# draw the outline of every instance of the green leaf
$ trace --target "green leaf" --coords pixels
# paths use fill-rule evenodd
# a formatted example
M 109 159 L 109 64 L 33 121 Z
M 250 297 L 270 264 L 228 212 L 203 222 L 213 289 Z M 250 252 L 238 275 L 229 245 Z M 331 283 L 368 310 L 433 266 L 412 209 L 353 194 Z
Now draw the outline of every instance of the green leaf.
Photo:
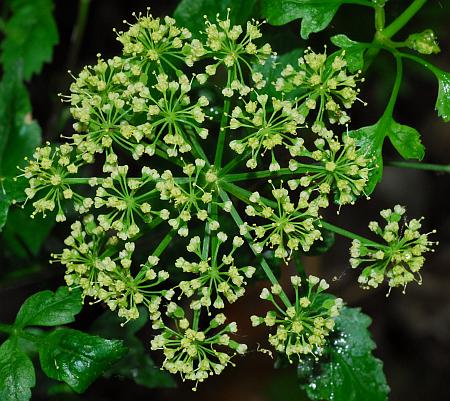
M 266 87 L 261 91 L 272 97 L 280 98 L 280 92 L 277 92 L 272 84 L 276 79 L 280 77 L 283 69 L 289 64 L 294 67 L 298 67 L 298 59 L 303 55 L 303 49 L 296 49 L 292 51 L 278 56 L 271 57 L 266 60 L 264 64 L 257 64 L 253 65 L 253 71 L 261 73 L 266 81 Z M 296 93 L 294 91 L 286 95 L 286 98 L 295 97 Z
M 31 220 L 30 216 L 35 209 L 29 201 L 23 208 L 13 208 L 9 210 L 7 222 L 3 229 L 2 237 L 4 244 L 8 251 L 23 259 L 29 257 L 30 255 L 37 256 L 39 253 L 45 240 L 56 223 L 54 218 L 45 218 L 41 215 L 37 215 Z M 50 216 L 55 213 L 54 211 Z
M 383 168 L 382 148 L 386 132 L 386 124 L 382 117 L 376 124 L 364 127 L 348 132 L 348 135 L 356 139 L 358 145 L 361 149 L 365 157 L 371 158 L 371 161 L 368 166 L 370 170 L 369 171 L 368 182 L 364 190 L 366 195 L 370 195 L 382 178 Z
M 0 401 L 28 401 L 31 397 L 31 388 L 35 386 L 35 371 L 31 360 L 26 354 L 19 350 L 12 340 L 8 340 L 0 346 Z
M 221 19 L 225 19 L 227 15 L 227 9 L 230 8 L 230 19 L 233 24 L 244 24 L 255 15 L 255 7 L 258 0 L 248 0 L 244 1 L 238 0 L 182 0 L 174 11 L 174 17 L 180 25 L 189 29 L 194 36 L 198 36 L 200 31 L 204 31 L 205 28 L 203 16 L 206 15 L 210 21 L 215 21 L 218 12 Z
M 262 0 L 262 12 L 270 24 L 277 25 L 283 25 L 296 19 L 302 19 L 301 28 L 301 37 L 306 40 L 311 33 L 319 32 L 327 27 L 340 7 L 344 2 L 344 0 Z
M 90 335 L 76 330 L 64 328 L 49 333 L 39 347 L 39 355 L 41 366 L 45 374 L 49 377 L 57 380 L 66 382 L 73 390 L 80 393 L 86 390 L 88 386 L 125 355 L 127 351 L 120 340 L 110 340 L 95 336 Z
M 364 53 L 366 49 L 358 42 L 352 40 L 343 34 L 339 34 L 332 37 L 330 39 L 333 44 L 345 50 L 345 55 L 344 57 L 347 63 L 347 66 L 350 72 L 353 73 L 357 71 L 362 69 L 364 65 Z
M 67 324 L 75 321 L 75 316 L 82 310 L 82 305 L 81 294 L 79 290 L 69 291 L 68 287 L 59 287 L 55 293 L 48 290 L 39 292 L 29 297 L 22 305 L 17 315 L 15 323 L 15 328 L 22 328 L 28 326 L 53 326 Z
M 12 17 L 5 23 L 5 38 L 1 47 L 2 52 L 1 59 L 5 70 L 16 67 L 19 64 L 23 66 L 23 77 L 28 80 L 33 74 L 41 71 L 42 67 L 45 62 L 51 61 L 53 48 L 58 42 L 58 30 L 52 13 L 53 7 L 53 0 L 36 0 L 30 1 L 16 0 L 12 2 Z
M 435 108 L 437 111 L 439 116 L 446 122 L 450 122 L 450 73 L 441 70 L 436 68 L 433 71 L 438 79 L 439 85 L 438 94 Z
M 378 182 L 382 180 L 383 166 L 382 149 L 385 137 L 389 137 L 394 146 L 403 158 L 408 159 L 412 158 L 422 160 L 425 150 L 420 140 L 420 134 L 413 128 L 397 123 L 389 112 L 385 112 L 378 122 L 373 125 L 364 127 L 348 132 L 348 135 L 356 139 L 358 144 L 363 152 L 367 156 L 372 157 L 372 161 L 369 165 L 370 170 L 368 183 L 365 189 L 367 195 L 371 194 Z
M 27 91 L 21 80 L 20 71 L 6 72 L 0 86 L 0 198 L 0 232 L 5 223 L 10 205 L 16 200 L 23 200 L 24 196 L 23 190 L 27 187 L 27 181 L 23 179 L 16 181 L 12 178 L 20 173 L 16 166 L 23 166 L 25 162 L 24 157 L 31 155 L 36 147 L 40 144 L 41 138 L 40 128 L 36 121 L 31 120 L 31 106 L 29 100 Z
M 335 337 L 326 352 L 324 359 L 319 368 L 309 379 L 309 383 L 303 385 L 312 401 L 318 400 L 337 401 L 387 401 L 389 390 L 383 371 L 382 362 L 372 355 L 375 345 L 367 328 L 371 324 L 371 320 L 368 316 L 361 313 L 359 308 L 344 308 L 336 321 Z
M 128 353 L 117 363 L 105 373 L 105 377 L 114 377 L 118 375 L 132 380 L 138 384 L 150 388 L 161 387 L 175 387 L 175 381 L 169 373 L 160 369 L 153 361 L 144 347 L 141 340 L 136 336 L 137 332 L 142 329 L 149 320 L 148 315 L 145 309 L 141 308 L 139 310 L 140 315 L 138 319 L 128 322 L 123 328 L 121 325 L 122 320 L 115 314 L 110 312 L 106 312 L 95 321 L 92 330 L 95 334 L 102 336 L 107 336 L 123 340 L 124 344 L 128 349 Z
M 402 125 L 392 120 L 388 134 L 388 135 L 393 145 L 399 153 L 404 159 L 415 159 L 422 160 L 424 156 L 425 152 L 425 148 L 421 142 L 421 138 L 419 132 L 415 129 L 406 125 Z

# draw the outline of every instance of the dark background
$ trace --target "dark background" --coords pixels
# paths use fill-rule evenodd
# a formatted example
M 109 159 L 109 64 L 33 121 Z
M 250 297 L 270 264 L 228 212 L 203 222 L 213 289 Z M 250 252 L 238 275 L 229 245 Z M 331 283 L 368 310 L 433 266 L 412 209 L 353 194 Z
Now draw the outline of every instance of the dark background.
M 438 229 L 435 239 L 440 242 L 435 254 L 430 254 L 423 270 L 423 285 L 410 284 L 404 296 L 398 288 L 386 299 L 387 287 L 369 291 L 360 290 L 356 284 L 357 273 L 349 269 L 348 258 L 349 240 L 339 237 L 331 251 L 322 257 L 304 258 L 307 272 L 334 280 L 330 291 L 344 298 L 350 306 L 361 306 L 362 310 L 373 318 L 371 330 L 378 347 L 375 354 L 384 361 L 384 367 L 391 389 L 390 401 L 450 400 L 450 352 L 450 221 L 449 204 L 450 176 L 446 174 L 386 167 L 382 182 L 377 188 L 370 201 L 360 200 L 356 207 L 344 207 L 339 215 L 329 214 L 328 220 L 351 231 L 368 236 L 367 221 L 377 218 L 378 210 L 398 204 L 408 206 L 408 217 L 426 216 L 425 229 Z M 121 51 L 112 27 L 121 28 L 124 17 L 132 21 L 131 11 L 143 11 L 151 5 L 153 15 L 171 14 L 178 1 L 145 1 L 93 0 L 79 55 L 72 51 L 71 36 L 77 13 L 78 1 L 56 0 L 55 14 L 60 34 L 60 44 L 56 47 L 53 62 L 45 66 L 42 74 L 33 78 L 28 86 L 35 116 L 43 128 L 44 140 L 53 140 L 62 132 L 70 132 L 70 121 L 57 96 L 60 92 L 67 93 L 71 79 L 66 71 L 70 68 L 76 74 L 85 64 L 94 63 L 98 52 L 107 58 Z M 273 370 L 273 361 L 266 355 L 255 351 L 237 360 L 237 368 L 227 368 L 222 375 L 200 385 L 197 393 L 191 393 L 189 385 L 180 385 L 179 389 L 149 390 L 126 380 L 100 380 L 83 395 L 47 395 L 48 384 L 43 377 L 37 380 L 45 385 L 34 392 L 32 400 L 132 400 L 136 401 L 153 400 L 299 401 L 305 399 L 297 385 L 295 368 Z M 433 109 L 438 87 L 432 75 L 406 61 L 405 75 L 395 113 L 396 120 L 419 129 L 426 148 L 425 162 L 450 164 L 450 128 L 438 118 Z M 9 254 L 2 238 L 0 278 L 0 322 L 11 322 L 24 298 L 40 289 L 55 288 L 63 283 L 62 270 L 47 263 L 53 245 L 66 236 L 66 226 L 52 230 L 42 250 L 35 256 Z M 361 97 L 370 104 L 366 107 L 356 105 L 352 115 L 352 128 L 375 123 L 383 111 L 392 86 L 394 62 L 389 55 L 381 54 L 367 72 L 366 81 L 361 88 Z M 428 2 L 423 9 L 406 27 L 405 32 L 412 33 L 431 27 L 437 34 L 443 52 L 433 58 L 434 64 L 446 71 L 450 71 L 450 7 L 447 0 Z M 312 36 L 312 47 L 320 51 L 331 35 L 344 32 L 353 39 L 370 41 L 372 33 L 372 13 L 357 6 L 343 6 L 327 30 Z M 254 351 L 265 338 L 264 331 L 251 329 L 247 317 L 259 310 L 258 288 L 250 289 L 244 300 L 232 306 L 227 313 L 239 323 L 245 341 Z M 266 26 L 267 32 L 276 33 L 275 50 L 282 53 L 305 45 L 298 35 L 299 20 L 285 27 L 274 28 Z M 83 329 L 90 326 L 100 307 L 86 307 L 76 326 Z M 410 3 L 405 0 L 391 0 L 387 7 L 388 22 Z M 396 152 L 386 142 L 384 150 L 385 161 L 398 159 Z M 142 337 L 149 350 L 149 335 Z M 399 40 L 405 39 L 401 31 L 398 35 Z

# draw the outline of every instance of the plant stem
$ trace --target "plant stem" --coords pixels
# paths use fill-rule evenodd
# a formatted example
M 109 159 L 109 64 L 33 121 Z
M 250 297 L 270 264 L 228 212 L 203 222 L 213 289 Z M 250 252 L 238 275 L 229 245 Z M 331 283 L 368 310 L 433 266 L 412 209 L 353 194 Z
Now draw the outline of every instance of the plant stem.
M 210 242 L 211 234 L 211 230 L 208 221 L 205 226 L 205 232 L 203 241 L 202 252 L 202 256 L 205 261 L 208 257 Z M 209 204 L 208 207 L 208 215 L 210 215 L 211 211 L 211 204 Z
M 71 177 L 67 178 L 64 178 L 64 184 L 73 185 L 88 185 L 90 179 L 95 178 L 93 177 Z M 181 184 L 188 183 L 190 179 L 189 177 L 175 177 L 173 178 L 176 183 Z M 97 177 L 97 183 L 101 184 L 104 180 L 104 178 Z M 133 179 L 140 180 L 140 177 L 128 177 L 128 179 Z M 155 181 L 161 181 L 161 179 L 159 179 Z
M 76 20 L 71 39 L 72 44 L 70 52 L 68 58 L 68 64 L 69 70 L 75 66 L 80 51 L 81 43 L 82 43 L 88 18 L 90 4 L 90 0 L 79 0 L 77 19 Z
M 11 325 L 5 324 L 0 323 L 0 332 L 8 334 L 11 334 L 13 329 Z
M 380 246 L 380 244 L 341 228 L 327 222 L 321 219 L 319 225 L 326 229 L 335 232 L 335 233 L 351 239 L 355 239 L 359 240 L 364 243 Z M 244 202 L 249 203 L 249 197 L 251 194 L 250 192 L 234 184 L 228 183 L 223 183 L 223 189 Z M 262 197 L 260 199 L 268 206 L 273 207 L 277 207 L 276 203 L 266 198 Z
M 376 32 L 372 44 L 373 47 L 368 50 L 365 56 L 364 71 L 367 70 L 380 51 L 382 47 L 392 48 L 393 42 L 390 41 L 390 38 L 406 25 L 411 18 L 415 15 L 426 2 L 428 0 L 414 0 L 391 24 L 384 28 L 384 22 L 385 16 L 383 7 L 378 5 L 374 6 L 375 12 L 375 24 Z M 376 46 L 381 44 L 381 47 Z
M 193 322 L 192 326 L 194 331 L 198 330 L 199 321 L 200 315 L 200 310 L 198 309 L 194 311 L 193 318 Z
M 439 68 L 430 63 L 426 60 L 420 57 L 406 53 L 396 51 L 398 52 L 394 53 L 400 57 L 412 60 L 428 69 L 434 74 L 438 77 L 440 70 Z
M 155 250 L 152 255 L 158 257 L 159 257 L 169 244 L 172 240 L 176 233 L 176 231 L 172 229 L 166 235 Z
M 399 56 L 395 55 L 396 65 L 396 77 L 394 83 L 394 84 L 390 98 L 387 106 L 383 115 L 389 114 L 389 116 L 392 116 L 393 111 L 398 95 L 403 77 L 403 65 L 402 60 Z
M 323 170 L 323 166 L 305 165 L 301 166 L 294 171 L 287 168 L 284 168 L 277 171 L 271 171 L 267 170 L 254 172 L 248 172 L 242 173 L 228 174 L 223 177 L 224 181 L 229 182 L 235 182 L 263 178 L 275 178 L 283 176 L 294 176 L 294 175 L 306 172 L 317 172 Z
M 353 240 L 358 240 L 362 242 L 363 243 L 373 245 L 380 246 L 380 244 L 361 236 L 349 231 L 334 225 L 323 220 L 321 220 L 321 226 L 326 229 L 340 235 Z
M 225 98 L 223 112 L 220 125 L 218 141 L 217 142 L 214 164 L 217 170 L 219 171 L 221 167 L 224 148 L 227 129 L 226 129 L 228 122 L 228 116 L 231 105 L 231 102 L 229 98 Z M 231 82 L 232 78 L 230 69 L 228 72 L 227 87 Z
M 224 105 L 220 128 L 218 141 L 216 151 L 214 163 L 217 169 L 220 169 L 222 161 L 223 154 L 226 134 L 226 125 L 228 121 L 228 115 L 231 105 L 230 100 L 225 100 Z
M 265 274 L 272 284 L 279 284 L 278 281 L 272 271 L 266 260 L 262 257 L 260 261 L 260 264 Z M 237 210 L 232 206 L 231 210 L 231 214 L 235 222 L 238 227 L 244 224 Z M 287 308 L 292 305 L 284 291 L 283 291 L 278 295 Z M 247 241 L 250 247 L 255 256 L 260 256 L 253 247 L 253 241 L 249 233 L 244 236 Z M 221 197 L 224 202 L 231 201 L 228 195 L 223 189 L 219 189 L 219 193 Z
M 428 0 L 414 0 L 394 21 L 383 30 L 383 34 L 385 38 L 390 38 L 406 25 L 409 21 L 422 7 Z
M 384 6 L 376 5 L 375 6 L 375 27 L 377 32 L 379 32 L 383 30 L 385 25 L 385 13 Z
M 397 167 L 400 168 L 405 168 L 421 170 L 432 171 L 439 172 L 450 173 L 450 164 L 448 165 L 435 164 L 423 163 L 403 161 L 392 161 L 388 163 L 387 162 L 387 166 Z

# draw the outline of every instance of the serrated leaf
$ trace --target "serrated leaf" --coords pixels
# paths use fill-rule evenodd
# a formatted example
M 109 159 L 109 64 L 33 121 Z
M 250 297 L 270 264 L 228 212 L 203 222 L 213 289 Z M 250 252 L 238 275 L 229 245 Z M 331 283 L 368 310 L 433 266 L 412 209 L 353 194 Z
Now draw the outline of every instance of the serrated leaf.
M 58 30 L 52 13 L 53 7 L 53 0 L 39 0 L 29 1 L 17 0 L 12 2 L 12 6 L 13 16 L 5 23 L 5 38 L 2 43 L 1 47 L 2 51 L 1 60 L 6 71 L 7 69 L 14 68 L 18 64 L 22 65 L 23 69 L 23 78 L 28 79 L 35 73 L 40 72 L 44 63 L 51 60 L 54 45 L 58 43 Z
M 106 312 L 96 320 L 92 328 L 92 332 L 101 336 L 107 336 L 123 340 L 124 345 L 128 348 L 128 353 L 117 363 L 109 370 L 105 374 L 106 377 L 114 377 L 118 375 L 132 380 L 136 383 L 148 388 L 163 387 L 175 387 L 175 381 L 169 373 L 160 369 L 153 361 L 144 347 L 141 340 L 136 336 L 137 332 L 143 328 L 149 321 L 148 314 L 144 308 L 139 308 L 140 315 L 138 319 L 130 321 L 123 328 L 121 325 L 122 320 L 114 313 Z
M 353 73 L 357 71 L 362 69 L 364 65 L 364 56 L 365 48 L 358 42 L 352 40 L 343 34 L 339 34 L 332 37 L 330 39 L 333 44 L 345 50 L 345 55 L 344 57 L 347 63 L 347 66 L 350 72 Z
M 303 55 L 303 49 L 296 49 L 292 51 L 278 56 L 270 57 L 266 60 L 264 64 L 257 64 L 253 65 L 253 71 L 261 73 L 266 81 L 265 87 L 262 91 L 272 97 L 280 98 L 280 92 L 277 92 L 272 84 L 277 78 L 281 76 L 282 70 L 289 64 L 296 68 L 298 64 L 298 59 Z M 286 94 L 286 98 L 295 97 L 296 94 L 294 90 L 293 92 Z
M 27 326 L 52 326 L 68 324 L 74 321 L 76 316 L 82 309 L 82 305 L 81 294 L 79 290 L 75 290 L 69 291 L 68 287 L 59 287 L 55 293 L 48 290 L 39 292 L 29 297 L 22 305 L 16 317 L 15 328 L 23 328 Z
M 40 143 L 41 137 L 40 128 L 36 121 L 31 120 L 31 107 L 26 89 L 21 80 L 20 71 L 6 73 L 0 85 L 0 198 L 0 232 L 6 221 L 9 207 L 14 200 L 23 200 L 23 191 L 27 184 L 25 178 L 18 181 L 12 179 L 20 173 L 16 166 L 23 166 L 25 162 L 24 157 L 31 155 L 34 150 Z
M 382 177 L 383 169 L 382 149 L 385 137 L 389 136 L 393 144 L 402 157 L 407 158 L 413 158 L 421 160 L 423 158 L 425 150 L 420 140 L 420 134 L 413 128 L 397 123 L 392 117 L 391 113 L 385 113 L 378 122 L 373 125 L 364 127 L 348 132 L 348 135 L 356 139 L 357 143 L 360 147 L 365 155 L 372 158 L 372 162 L 367 166 L 370 167 L 368 184 L 366 185 L 365 192 L 368 195 L 372 193 L 375 187 Z
M 370 195 L 382 178 L 383 168 L 382 148 L 386 131 L 386 123 L 382 117 L 376 124 L 360 128 L 356 130 L 349 131 L 348 135 L 356 139 L 358 145 L 361 149 L 366 158 L 372 159 L 368 166 L 370 170 L 369 171 L 368 182 L 364 190 L 366 195 Z
M 450 122 L 450 73 L 437 69 L 433 70 L 438 78 L 439 85 L 438 94 L 435 107 L 439 116 L 446 122 Z
M 182 0 L 178 5 L 174 12 L 174 17 L 180 25 L 187 28 L 192 32 L 193 36 L 198 36 L 200 31 L 204 31 L 205 28 L 203 16 L 206 15 L 210 21 L 215 21 L 218 12 L 221 19 L 225 19 L 227 15 L 227 9 L 230 8 L 230 19 L 233 24 L 244 24 L 254 16 L 254 11 L 257 1 L 255 0 L 248 0 L 244 1 L 238 0 Z
M 76 330 L 64 328 L 52 332 L 48 334 L 39 346 L 39 357 L 42 369 L 47 376 L 56 380 L 63 381 L 69 385 L 73 390 L 80 393 L 85 391 L 89 386 L 93 382 L 126 354 L 127 350 L 123 345 L 122 341 L 105 339 L 97 336 L 93 336 Z
M 375 345 L 367 328 L 371 324 L 371 320 L 368 316 L 361 313 L 359 308 L 344 308 L 336 321 L 335 337 L 329 347 L 316 373 L 311 376 L 308 384 L 303 385 L 312 401 L 324 400 L 329 401 L 387 401 L 389 390 L 382 368 L 382 362 L 372 355 Z
M 388 135 L 393 145 L 399 153 L 404 159 L 413 159 L 422 160 L 425 153 L 425 149 L 421 141 L 420 133 L 415 129 L 406 125 L 402 125 L 392 120 L 388 134 Z
M 0 401 L 28 401 L 31 397 L 31 390 L 35 385 L 35 372 L 32 362 L 28 356 L 19 349 L 18 349 L 13 340 L 8 340 L 0 346 Z
M 344 0 L 263 0 L 262 5 L 262 12 L 270 24 L 277 25 L 283 25 L 297 19 L 302 19 L 301 26 L 301 37 L 306 40 L 311 33 L 319 32 L 327 27 L 333 18 L 338 9 L 344 2 Z

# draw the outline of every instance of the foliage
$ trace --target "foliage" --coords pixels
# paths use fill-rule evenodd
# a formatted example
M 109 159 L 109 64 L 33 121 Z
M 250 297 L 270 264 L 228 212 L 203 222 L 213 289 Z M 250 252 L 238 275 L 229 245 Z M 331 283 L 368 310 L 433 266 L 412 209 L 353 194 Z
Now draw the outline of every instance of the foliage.
M 120 340 L 110 340 L 84 333 L 76 330 L 61 327 L 51 331 L 30 331 L 31 326 L 53 327 L 73 322 L 82 307 L 80 291 L 69 291 L 67 287 L 61 287 L 54 293 L 48 290 L 36 293 L 27 299 L 19 310 L 14 325 L 0 325 L 1 330 L 8 333 L 9 337 L 0 347 L 1 360 L 0 364 L 0 393 L 4 401 L 15 400 L 27 400 L 31 398 L 31 389 L 35 384 L 35 371 L 30 357 L 25 353 L 27 349 L 22 341 L 31 342 L 37 348 L 42 369 L 48 377 L 65 382 L 75 391 L 82 392 L 105 371 L 125 355 L 127 351 Z
M 411 33 L 403 43 L 393 39 L 426 1 L 416 0 L 388 25 L 384 0 L 260 0 L 243 1 L 180 0 L 172 18 L 140 14 L 116 36 L 122 47 L 121 54 L 85 67 L 75 78 L 65 99 L 70 105 L 74 133 L 40 147 L 41 129 L 32 116 L 32 108 L 24 81 L 41 72 L 59 39 L 51 0 L 9 0 L 3 7 L 1 58 L 3 77 L 0 83 L 0 195 L 0 230 L 10 253 L 22 259 L 36 258 L 55 222 L 69 222 L 70 234 L 64 241 L 64 250 L 51 254 L 51 261 L 64 265 L 66 287 L 32 294 L 22 305 L 13 324 L 0 324 L 0 334 L 7 337 L 0 347 L 0 400 L 28 400 L 37 381 L 32 357 L 37 353 L 43 373 L 82 394 L 99 376 L 128 378 L 148 388 L 175 386 L 171 372 L 194 382 L 194 389 L 211 375 L 217 375 L 248 351 L 235 323 L 226 319 L 227 305 L 244 296 L 249 285 L 264 278 L 271 283 L 259 296 L 274 306 L 265 316 L 251 316 L 252 326 L 267 325 L 269 344 L 301 373 L 301 386 L 313 401 L 387 400 L 389 390 L 380 361 L 371 354 L 375 347 L 368 331 L 370 318 L 331 295 L 327 281 L 307 274 L 301 262 L 302 255 L 324 255 L 332 248 L 336 234 L 352 239 L 350 266 L 360 270 L 358 282 L 364 289 L 375 288 L 387 281 L 390 290 L 420 281 L 426 253 L 436 245 L 421 229 L 421 218 L 400 223 L 406 209 L 398 205 L 379 214 L 387 221 L 384 228 L 372 221 L 368 228 L 380 238 L 378 243 L 327 222 L 322 215 L 334 203 L 339 209 L 373 193 L 383 176 L 383 145 L 387 137 L 402 158 L 421 161 L 426 153 L 419 131 L 396 120 L 395 110 L 408 60 L 429 70 L 438 80 L 436 112 L 447 123 L 450 119 L 450 75 L 423 58 L 441 51 L 432 29 Z M 301 40 L 286 54 L 275 54 L 266 31 L 276 30 L 283 35 L 300 20 L 300 35 L 303 40 L 327 28 L 343 7 L 360 6 L 374 13 L 375 27 L 371 43 L 351 38 L 344 32 L 329 38 L 337 50 L 314 51 Z M 397 70 L 385 110 L 374 124 L 355 128 L 351 120 L 355 104 L 362 103 L 359 87 L 380 51 L 392 56 Z M 110 309 L 86 332 L 62 326 L 73 323 L 85 302 L 101 302 Z M 280 272 L 292 257 L 300 275 L 291 276 L 292 289 L 279 285 Z M 88 1 L 81 1 L 76 30 L 84 28 Z M 138 333 L 150 322 L 153 332 L 149 348 Z M 162 371 L 148 354 L 147 348 L 163 352 Z M 22 209 L 11 209 L 16 202 L 26 202 Z M 278 28 L 267 29 L 260 17 Z
M 12 0 L 10 4 L 12 15 L 7 21 L 5 25 L 5 39 L 2 43 L 1 48 L 1 61 L 5 71 L 18 68 L 23 71 L 23 78 L 29 80 L 33 74 L 40 72 L 44 63 L 51 61 L 53 48 L 58 42 L 58 33 L 56 24 L 53 17 L 53 4 L 52 0 L 37 0 L 30 2 L 26 0 Z
M 320 362 L 310 377 L 300 377 L 301 380 L 306 380 L 307 384 L 302 384 L 311 400 L 352 401 L 364 400 L 387 401 L 389 390 L 383 372 L 381 361 L 372 355 L 375 345 L 367 328 L 372 321 L 357 308 L 349 308 L 345 307 L 336 321 L 336 333 Z

